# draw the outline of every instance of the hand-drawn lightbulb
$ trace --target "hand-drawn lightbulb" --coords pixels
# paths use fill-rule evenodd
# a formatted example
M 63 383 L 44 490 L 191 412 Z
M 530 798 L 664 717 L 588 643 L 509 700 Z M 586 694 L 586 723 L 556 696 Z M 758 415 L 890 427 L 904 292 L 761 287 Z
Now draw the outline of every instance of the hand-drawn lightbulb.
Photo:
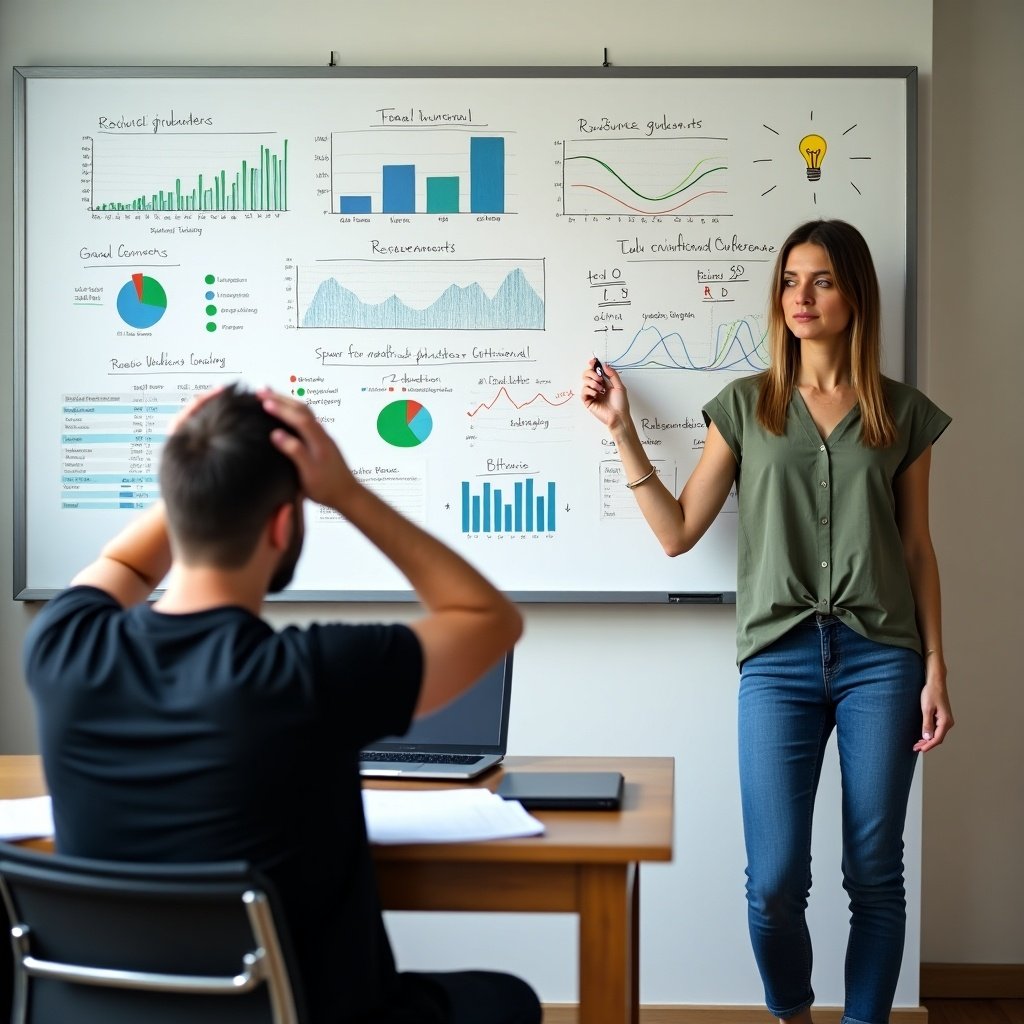
M 808 166 L 806 172 L 808 181 L 818 181 L 821 176 L 821 165 L 825 156 L 827 147 L 826 140 L 818 134 L 809 134 L 800 140 L 798 150 Z

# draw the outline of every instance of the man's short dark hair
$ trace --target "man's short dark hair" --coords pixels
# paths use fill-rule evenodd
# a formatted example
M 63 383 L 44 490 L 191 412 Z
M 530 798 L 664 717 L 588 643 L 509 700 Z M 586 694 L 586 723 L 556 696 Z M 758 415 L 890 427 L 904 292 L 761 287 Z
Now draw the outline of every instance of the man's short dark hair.
M 274 446 L 269 434 L 276 428 L 292 429 L 265 411 L 259 397 L 234 385 L 209 400 L 178 427 L 165 443 L 160 464 L 160 484 L 169 528 L 180 558 L 191 564 L 208 564 L 222 569 L 239 568 L 249 558 L 270 515 L 283 504 L 296 501 L 301 486 L 294 462 Z

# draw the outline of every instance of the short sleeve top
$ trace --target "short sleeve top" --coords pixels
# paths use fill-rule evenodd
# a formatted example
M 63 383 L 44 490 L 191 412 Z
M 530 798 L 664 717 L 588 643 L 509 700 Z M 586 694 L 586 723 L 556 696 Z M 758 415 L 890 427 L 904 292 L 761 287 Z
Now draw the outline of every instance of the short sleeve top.
M 782 436 L 774 436 L 758 424 L 755 412 L 761 377 L 744 377 L 729 384 L 703 409 L 706 422 L 715 424 L 736 459 L 739 518 L 737 593 L 737 663 L 777 640 L 800 621 L 816 613 L 833 615 L 861 634 L 879 642 L 921 651 L 914 601 L 895 514 L 894 480 L 933 443 L 952 419 L 914 387 L 883 377 L 884 392 L 896 423 L 897 441 L 888 448 L 869 448 L 860 442 L 861 414 L 857 404 L 823 441 L 799 391 L 793 391 Z
M 25 640 L 25 676 L 36 704 L 40 746 L 53 805 L 58 850 L 77 856 L 163 862 L 249 860 L 269 876 L 281 901 L 310 1024 L 371 1020 L 391 1024 L 397 1019 L 386 1011 L 400 986 L 380 909 L 364 821 L 358 764 L 359 748 L 379 736 L 405 733 L 412 719 L 422 679 L 422 652 L 416 635 L 407 625 L 323 623 L 277 630 L 242 607 L 223 607 L 187 614 L 162 614 L 146 603 L 125 609 L 101 590 L 80 585 L 60 593 L 39 612 Z

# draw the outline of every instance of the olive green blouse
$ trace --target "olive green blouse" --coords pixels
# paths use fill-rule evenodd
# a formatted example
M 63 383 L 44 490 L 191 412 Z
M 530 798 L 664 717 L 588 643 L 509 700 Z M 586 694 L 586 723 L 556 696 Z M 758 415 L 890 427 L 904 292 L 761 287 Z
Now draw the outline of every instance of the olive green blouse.
M 884 377 L 884 390 L 898 429 L 898 441 L 889 448 L 873 449 L 860 444 L 860 405 L 856 405 L 823 442 L 798 390 L 789 403 L 784 435 L 776 437 L 758 425 L 755 414 L 759 377 L 745 377 L 728 384 L 703 410 L 706 422 L 715 424 L 736 458 L 739 511 L 737 606 L 737 663 L 772 643 L 800 621 L 815 613 L 832 614 L 862 635 L 882 643 L 921 650 L 912 593 L 895 516 L 894 479 L 927 449 L 952 420 L 917 389 Z

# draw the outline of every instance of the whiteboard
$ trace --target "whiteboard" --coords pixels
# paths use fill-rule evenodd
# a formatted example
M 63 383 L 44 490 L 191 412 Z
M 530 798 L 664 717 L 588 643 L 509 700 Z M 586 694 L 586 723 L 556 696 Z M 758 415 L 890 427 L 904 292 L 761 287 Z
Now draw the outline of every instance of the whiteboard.
M 593 353 L 622 371 L 647 453 L 668 487 L 678 493 L 702 450 L 704 404 L 732 379 L 764 368 L 768 279 L 777 248 L 795 225 L 816 216 L 849 220 L 865 234 L 876 260 L 883 298 L 884 373 L 912 378 L 915 293 L 916 69 L 912 68 L 21 68 L 16 68 L 15 598 L 39 599 L 56 593 L 157 491 L 157 464 L 169 417 L 197 392 L 227 381 L 270 385 L 309 402 L 365 485 L 459 551 L 514 597 L 523 601 L 730 602 L 735 592 L 735 495 L 694 552 L 669 560 L 639 516 L 610 439 L 578 400 L 581 370 Z M 406 580 L 340 516 L 310 505 L 305 551 L 285 600 L 412 600 Z

